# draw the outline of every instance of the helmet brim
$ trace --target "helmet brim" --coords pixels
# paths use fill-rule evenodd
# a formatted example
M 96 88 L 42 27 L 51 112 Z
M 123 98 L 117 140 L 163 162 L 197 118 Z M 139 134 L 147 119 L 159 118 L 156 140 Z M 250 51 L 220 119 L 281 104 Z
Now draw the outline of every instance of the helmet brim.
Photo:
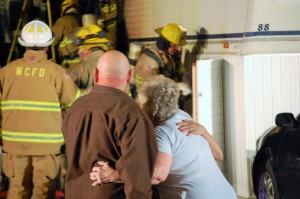
M 163 28 L 164 27 L 159 27 L 161 28 L 156 28 L 155 31 L 159 36 L 162 36 L 161 32 Z
M 18 41 L 21 46 L 26 47 L 46 47 L 50 46 L 53 42 L 55 38 L 54 37 L 49 40 L 49 41 L 41 43 L 30 43 L 25 41 L 20 37 L 18 37 Z
M 168 39 L 162 35 L 162 31 L 164 27 L 159 27 L 161 28 L 156 28 L 155 31 L 159 36 L 174 44 L 173 42 L 172 42 Z M 176 44 L 174 45 L 185 46 L 187 44 L 186 39 L 182 41 L 178 44 Z

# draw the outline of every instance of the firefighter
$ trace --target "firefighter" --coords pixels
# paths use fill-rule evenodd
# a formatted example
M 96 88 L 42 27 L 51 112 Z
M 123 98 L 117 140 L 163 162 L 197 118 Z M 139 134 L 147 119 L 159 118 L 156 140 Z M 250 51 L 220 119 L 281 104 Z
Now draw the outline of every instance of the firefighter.
M 78 87 L 84 91 L 88 91 L 94 83 L 94 69 L 96 66 L 99 58 L 108 50 L 110 45 L 110 41 L 106 37 L 106 32 L 104 31 L 97 25 L 91 24 L 93 25 L 88 25 L 81 28 L 76 32 L 74 42 L 79 48 L 78 52 L 80 59 L 81 57 L 82 62 L 73 69 L 71 73 L 71 77 Z
M 156 44 L 149 46 L 145 47 L 143 52 L 136 62 L 134 78 L 134 83 L 137 89 L 137 91 L 146 79 L 151 76 L 159 74 L 162 74 L 176 81 L 180 80 L 179 75 L 179 68 L 178 64 L 176 65 L 177 60 L 180 59 L 180 52 L 181 46 L 186 45 L 186 29 L 174 23 L 170 23 L 162 27 L 155 29 L 156 33 L 158 33 L 159 37 Z M 135 94 L 132 95 L 135 96 Z
M 64 143 L 64 139 L 61 131 L 62 119 L 61 111 L 70 105 L 79 95 L 79 90 L 61 66 L 47 59 L 47 53 L 48 48 L 54 40 L 54 37 L 49 26 L 43 22 L 38 20 L 32 20 L 24 26 L 18 39 L 19 43 L 26 48 L 23 58 L 13 61 L 0 69 L 1 124 L 1 128 L 3 147 L 2 162 L 3 160 L 3 172 L 9 179 L 8 199 L 25 198 L 40 199 L 55 198 L 55 183 L 59 174 L 61 155 L 61 149 Z
M 77 0 L 64 0 L 61 5 L 61 17 L 57 19 L 55 23 L 52 28 L 55 35 L 55 39 L 52 45 L 56 46 L 56 50 L 58 47 L 59 60 L 56 62 L 68 69 L 69 72 L 77 65 L 81 62 L 80 58 L 78 57 L 77 50 L 78 50 L 77 46 L 73 44 L 72 31 L 76 30 L 77 28 L 81 26 L 81 15 L 79 10 L 79 6 Z
M 117 0 L 99 0 L 99 4 L 100 16 L 99 15 L 100 22 L 100 26 L 102 29 L 107 31 L 107 37 L 111 43 L 110 49 L 114 49 L 116 48 L 117 36 L 117 27 L 118 7 Z

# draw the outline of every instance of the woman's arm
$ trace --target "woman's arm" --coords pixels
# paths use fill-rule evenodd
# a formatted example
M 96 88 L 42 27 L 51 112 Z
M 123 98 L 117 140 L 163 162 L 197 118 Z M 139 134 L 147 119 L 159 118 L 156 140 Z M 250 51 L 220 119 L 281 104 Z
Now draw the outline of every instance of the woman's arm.
M 172 163 L 172 156 L 167 153 L 162 152 L 158 152 L 158 154 L 155 163 L 154 170 L 151 182 L 153 184 L 158 184 L 161 182 L 165 181 L 170 171 Z
M 178 129 L 182 132 L 187 133 L 187 137 L 188 136 L 192 134 L 196 135 L 200 135 L 204 137 L 208 142 L 212 150 L 214 156 L 216 160 L 220 161 L 223 160 L 223 153 L 217 142 L 215 140 L 208 132 L 204 126 L 198 123 L 191 120 L 184 120 L 181 122 L 176 124 L 180 127 Z

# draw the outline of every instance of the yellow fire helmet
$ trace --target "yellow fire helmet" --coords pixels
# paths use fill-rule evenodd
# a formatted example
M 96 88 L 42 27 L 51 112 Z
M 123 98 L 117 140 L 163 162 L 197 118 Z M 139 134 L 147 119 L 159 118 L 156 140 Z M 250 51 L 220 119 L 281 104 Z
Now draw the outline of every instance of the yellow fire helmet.
M 81 51 L 94 47 L 98 46 L 102 48 L 104 51 L 108 50 L 108 46 L 112 44 L 110 42 L 106 37 L 106 32 L 101 29 L 98 25 L 91 24 L 91 25 L 84 26 L 79 29 L 76 31 L 74 40 L 74 44 L 78 46 L 79 46 L 79 51 Z
M 78 8 L 78 4 L 77 0 L 64 0 L 61 5 L 61 15 L 65 14 L 65 13 L 68 9 L 72 7 L 77 8 Z
M 186 45 L 186 29 L 182 27 L 177 24 L 174 23 L 170 23 L 162 27 L 155 29 L 155 32 L 159 34 L 159 35 L 167 40 L 172 43 L 179 46 L 183 46 Z
M 55 38 L 49 26 L 45 23 L 39 20 L 33 20 L 25 25 L 22 30 L 21 35 L 18 39 L 18 41 L 22 46 L 27 47 L 46 47 L 51 45 Z

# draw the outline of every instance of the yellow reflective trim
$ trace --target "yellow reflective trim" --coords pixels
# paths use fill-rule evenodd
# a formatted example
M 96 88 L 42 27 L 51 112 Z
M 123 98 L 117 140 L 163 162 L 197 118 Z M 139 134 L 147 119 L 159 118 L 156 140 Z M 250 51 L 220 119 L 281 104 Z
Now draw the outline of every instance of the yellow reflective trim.
M 26 104 L 31 104 L 46 105 L 50 105 L 54 106 L 57 105 L 59 106 L 60 104 L 56 102 L 47 102 L 35 101 L 31 101 L 15 100 L 5 100 L 7 101 L 2 101 L 1 104 L 9 104 L 13 103 Z
M 107 26 L 108 29 L 115 27 L 116 27 L 116 22 L 113 23 Z
M 32 140 L 30 139 L 26 139 L 26 140 L 19 138 L 20 139 L 12 138 L 8 138 L 2 137 L 3 140 L 11 141 L 22 142 L 29 142 L 33 143 L 31 142 L 40 143 L 62 143 L 64 142 L 63 138 L 62 140 L 53 141 L 55 140 L 49 141 L 51 140 L 38 140 L 32 139 Z
M 73 41 L 68 39 L 64 39 L 64 40 L 60 42 L 59 47 L 60 48 L 64 48 L 65 47 L 69 44 L 73 44 Z
M 117 10 L 117 4 L 111 4 L 110 6 L 106 5 L 103 7 L 101 7 L 101 11 L 105 13 L 107 13 L 112 12 Z
M 52 109 L 46 108 L 35 108 L 27 107 L 11 106 L 9 107 L 3 107 L 0 109 L 5 110 L 25 110 L 40 111 L 46 111 L 55 112 L 59 112 L 62 110 L 59 108 Z
M 23 135 L 32 136 L 45 137 L 43 136 L 50 137 L 63 137 L 63 134 L 61 133 L 37 133 L 21 132 L 16 132 L 6 131 L 2 131 L 3 134 L 12 135 Z
M 55 41 L 50 45 L 55 46 L 60 42 L 55 40 Z
M 78 58 L 72 60 L 68 59 L 64 59 L 62 63 L 62 65 L 64 65 L 70 63 L 74 64 L 82 62 L 81 61 L 81 59 L 76 59 Z
M 89 92 L 88 91 L 87 89 L 81 89 L 81 96 L 85 95 Z
M 59 45 L 59 49 L 65 48 L 67 45 L 68 44 L 64 44 L 60 43 Z
M 2 139 L 5 140 L 11 141 L 26 142 L 46 143 L 62 143 L 64 142 L 64 138 L 62 134 L 63 133 L 34 133 L 22 132 L 18 132 L 2 131 Z
M 135 74 L 134 77 L 134 81 L 139 84 L 140 84 L 140 85 L 144 83 L 143 80 L 143 78 L 139 75 Z
M 76 95 L 72 102 L 64 106 L 63 108 L 68 108 L 72 105 L 75 100 L 79 98 L 82 94 L 81 95 L 81 91 L 79 88 L 76 93 Z
M 41 111 L 61 112 L 60 104 L 56 102 L 49 102 L 31 101 L 13 100 L 9 100 L 5 101 L 2 101 L 1 104 L 1 110 L 24 110 Z

